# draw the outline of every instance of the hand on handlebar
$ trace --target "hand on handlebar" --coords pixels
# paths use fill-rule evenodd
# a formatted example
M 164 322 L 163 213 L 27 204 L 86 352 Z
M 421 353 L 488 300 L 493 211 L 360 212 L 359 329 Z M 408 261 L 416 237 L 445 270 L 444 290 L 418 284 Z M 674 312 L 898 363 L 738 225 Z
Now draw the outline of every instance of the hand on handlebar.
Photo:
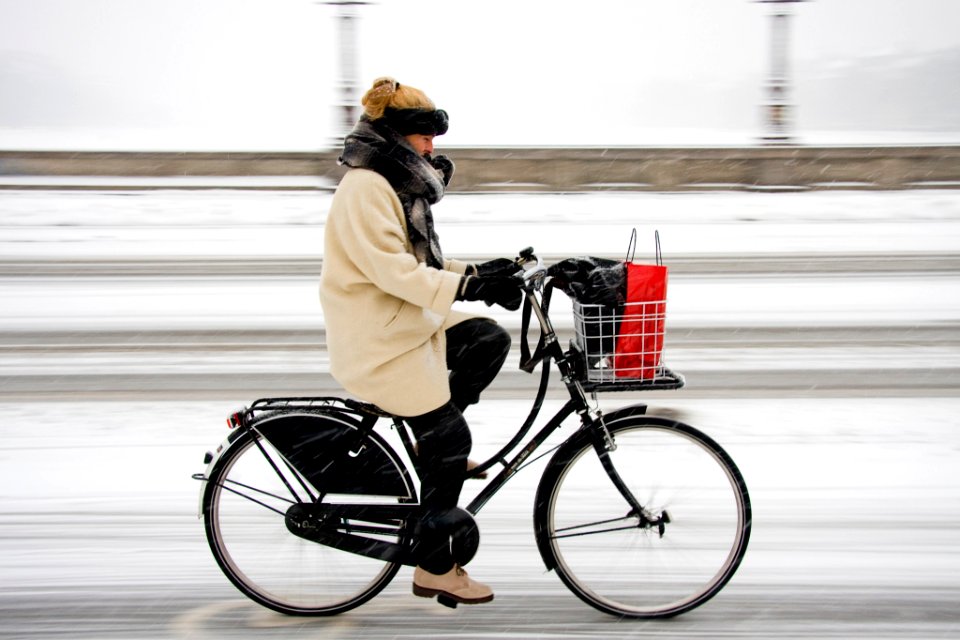
M 516 261 L 505 258 L 497 258 L 495 259 L 473 265 L 475 273 L 471 274 L 482 277 L 497 276 L 505 277 L 514 275 L 521 269 Z
M 525 284 L 525 288 L 529 286 L 538 287 L 542 286 L 544 279 L 547 274 L 547 269 L 540 257 L 535 254 L 532 247 L 528 247 L 521 251 L 516 263 L 522 267 L 523 271 L 522 277 Z
M 470 301 L 479 300 L 484 302 L 489 306 L 497 304 L 511 311 L 518 310 L 522 302 L 521 281 L 514 277 L 491 276 L 464 276 L 456 299 Z

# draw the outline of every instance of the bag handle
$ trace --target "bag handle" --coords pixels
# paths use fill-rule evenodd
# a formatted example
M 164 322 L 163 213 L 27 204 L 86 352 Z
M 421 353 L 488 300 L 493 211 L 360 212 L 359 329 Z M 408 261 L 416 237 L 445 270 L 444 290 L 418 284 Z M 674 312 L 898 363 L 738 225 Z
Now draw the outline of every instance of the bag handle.
M 633 228 L 631 234 L 625 259 L 626 264 L 634 261 L 637 241 L 637 232 L 636 228 Z M 655 262 L 657 266 L 662 266 L 663 261 L 659 234 L 659 230 L 655 230 Z
M 633 262 L 635 256 L 637 237 L 637 233 L 636 228 L 633 228 L 631 234 L 625 259 L 625 262 L 628 263 Z

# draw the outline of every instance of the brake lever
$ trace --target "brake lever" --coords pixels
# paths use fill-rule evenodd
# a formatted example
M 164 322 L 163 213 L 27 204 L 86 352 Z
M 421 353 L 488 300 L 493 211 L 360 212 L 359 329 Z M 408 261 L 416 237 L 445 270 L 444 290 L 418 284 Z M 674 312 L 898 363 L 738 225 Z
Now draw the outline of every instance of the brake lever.
M 523 270 L 522 277 L 524 284 L 528 286 L 532 283 L 536 285 L 540 283 L 546 276 L 547 268 L 540 257 L 535 254 L 532 247 L 527 247 L 520 252 L 520 256 L 517 261 Z

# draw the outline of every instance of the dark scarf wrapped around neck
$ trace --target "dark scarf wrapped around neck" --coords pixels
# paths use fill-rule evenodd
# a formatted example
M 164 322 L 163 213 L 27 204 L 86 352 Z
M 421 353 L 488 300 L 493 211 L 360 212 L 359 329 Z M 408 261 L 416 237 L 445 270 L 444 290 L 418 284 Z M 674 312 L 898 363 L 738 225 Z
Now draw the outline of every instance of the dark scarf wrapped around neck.
M 394 130 L 382 122 L 370 120 L 364 115 L 354 129 L 345 139 L 344 150 L 338 162 L 352 168 L 363 168 L 375 171 L 386 179 L 398 195 L 405 214 L 407 230 L 416 257 L 419 262 L 438 269 L 443 269 L 443 258 L 437 234 L 434 229 L 431 206 L 440 200 L 453 172 L 453 163 L 441 155 L 431 160 L 420 155 Z

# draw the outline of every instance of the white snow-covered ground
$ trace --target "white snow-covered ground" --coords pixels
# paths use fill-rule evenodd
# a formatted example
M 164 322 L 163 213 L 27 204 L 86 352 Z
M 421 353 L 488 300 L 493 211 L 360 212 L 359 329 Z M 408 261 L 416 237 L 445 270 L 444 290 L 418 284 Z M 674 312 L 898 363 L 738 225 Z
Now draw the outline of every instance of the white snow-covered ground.
M 697 611 L 666 623 L 625 623 L 588 609 L 542 568 L 531 530 L 531 509 L 539 462 L 519 476 L 479 514 L 483 543 L 472 572 L 498 590 L 494 604 L 450 611 L 410 596 L 406 570 L 378 599 L 335 619 L 305 620 L 277 616 L 244 599 L 216 569 L 195 516 L 199 486 L 189 475 L 202 469 L 202 454 L 224 440 L 224 415 L 255 398 L 225 386 L 179 399 L 152 386 L 160 377 L 211 380 L 239 370 L 249 377 L 325 371 L 323 353 L 247 343 L 242 336 L 268 330 L 292 336 L 323 326 L 315 288 L 328 195 L 322 192 L 224 191 L 69 192 L 0 190 L 0 437 L 0 638 L 422 638 L 769 637 L 867 638 L 952 637 L 960 626 L 960 554 L 956 534 L 960 504 L 957 378 L 904 398 L 888 385 L 847 396 L 796 383 L 753 399 L 736 389 L 696 395 L 693 389 L 648 398 L 653 410 L 699 426 L 729 450 L 745 475 L 754 503 L 754 535 L 743 568 L 718 597 Z M 755 376 L 873 370 L 918 377 L 960 369 L 960 341 L 951 333 L 960 323 L 960 191 L 889 192 L 451 195 L 436 207 L 437 224 L 447 254 L 466 257 L 505 255 L 531 244 L 547 256 L 623 254 L 631 228 L 639 229 L 642 252 L 651 253 L 653 229 L 660 230 L 666 261 L 723 258 L 717 274 L 702 266 L 671 277 L 668 329 L 681 338 L 669 353 L 671 366 L 717 377 L 749 368 Z M 526 414 L 526 387 L 502 393 L 469 411 L 477 458 L 489 453 Z M 204 266 L 247 260 L 292 260 L 291 272 L 204 274 Z M 787 256 L 809 261 L 810 270 L 740 272 L 736 261 Z M 128 380 L 124 394 L 103 394 L 93 382 L 113 373 Z M 817 264 L 838 257 L 862 259 L 865 270 L 820 270 Z M 232 349 L 209 342 L 177 343 L 176 329 L 197 342 L 221 331 Z M 604 409 L 643 399 L 612 394 L 602 399 Z M 518 315 L 493 310 L 498 319 L 515 328 Z M 745 351 L 738 339 L 769 334 Z M 41 377 L 60 393 L 30 388 Z M 175 267 L 192 261 L 200 265 L 184 276 Z M 713 330 L 730 344 L 710 343 Z M 903 266 L 920 256 L 923 268 Z
M 354 612 L 333 619 L 301 620 L 275 615 L 244 599 L 219 572 L 207 548 L 196 512 L 200 486 L 189 475 L 203 469 L 202 454 L 225 438 L 224 414 L 244 399 L 178 402 L 150 400 L 98 402 L 0 403 L 4 435 L 0 448 L 0 576 L 0 604 L 7 638 L 386 638 L 625 638 L 669 634 L 685 637 L 784 637 L 861 638 L 950 637 L 958 624 L 955 602 L 960 592 L 960 550 L 956 535 L 960 505 L 960 477 L 956 474 L 958 398 L 685 400 L 678 394 L 674 400 L 654 402 L 654 410 L 700 426 L 733 454 L 749 484 L 754 510 L 753 536 L 743 566 L 719 596 L 693 613 L 665 623 L 620 622 L 580 603 L 541 565 L 531 527 L 533 493 L 543 461 L 524 471 L 478 515 L 483 541 L 471 573 L 495 586 L 497 598 L 491 605 L 450 611 L 409 595 L 410 570 L 404 570 L 383 594 Z M 528 409 L 524 400 L 492 400 L 470 410 L 476 455 L 490 454 Z M 465 500 L 478 490 L 468 484 Z M 558 406 L 551 400 L 543 414 Z
M 549 255 L 624 255 L 632 228 L 639 230 L 639 257 L 652 258 L 654 230 L 659 230 L 665 257 L 684 255 L 741 255 L 793 253 L 895 253 L 956 251 L 960 244 L 960 190 L 774 193 L 713 192 L 703 193 L 450 194 L 434 208 L 435 220 L 447 255 L 500 255 L 530 245 Z M 201 192 L 172 190 L 123 192 L 0 191 L 0 255 L 4 258 L 56 257 L 61 258 L 106 257 L 248 256 L 319 257 L 322 253 L 322 228 L 332 194 L 324 192 L 231 191 L 227 189 Z
M 760 314 L 772 323 L 802 319 L 806 322 L 887 322 L 896 316 L 944 321 L 960 317 L 960 293 L 956 273 L 899 274 L 850 280 L 818 273 L 818 258 L 840 255 L 882 263 L 913 255 L 956 255 L 960 250 L 960 191 L 905 191 L 897 192 L 823 192 L 788 194 L 729 193 L 650 193 L 450 195 L 434 209 L 446 255 L 468 258 L 510 255 L 529 244 L 550 258 L 580 255 L 624 256 L 632 228 L 639 230 L 638 260 L 653 260 L 653 231 L 659 231 L 667 265 L 673 257 L 743 259 L 795 255 L 809 264 L 809 276 L 737 275 L 736 282 L 717 282 L 703 272 L 694 277 L 675 276 L 670 292 L 670 320 L 678 325 L 705 319 L 725 323 L 750 322 Z M 129 193 L 0 191 L 0 262 L 139 261 L 305 259 L 322 259 L 323 224 L 331 196 L 325 193 L 151 191 Z M 6 302 L 0 325 L 12 329 L 23 323 L 38 329 L 72 322 L 79 329 L 101 321 L 110 327 L 127 322 L 137 325 L 206 323 L 211 328 L 264 323 L 282 326 L 315 325 L 322 321 L 314 293 L 319 262 L 312 269 L 283 279 L 251 278 L 194 278 L 187 287 L 177 278 L 147 288 L 134 279 L 47 278 L 38 284 L 23 278 L 0 281 Z

